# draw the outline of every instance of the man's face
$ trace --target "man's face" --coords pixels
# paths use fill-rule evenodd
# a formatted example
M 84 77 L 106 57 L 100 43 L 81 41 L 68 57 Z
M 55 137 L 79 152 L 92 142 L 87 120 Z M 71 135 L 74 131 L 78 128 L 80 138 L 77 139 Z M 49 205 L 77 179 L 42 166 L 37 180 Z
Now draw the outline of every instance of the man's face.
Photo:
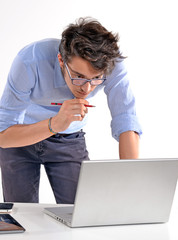
M 68 68 L 70 72 L 72 78 L 79 78 L 92 79 L 102 75 L 102 73 L 98 71 L 95 70 L 89 62 L 77 56 L 75 56 L 71 58 L 70 62 L 67 63 Z M 58 56 L 59 62 L 63 72 L 66 83 L 71 91 L 75 97 L 80 99 L 84 99 L 97 87 L 91 85 L 90 82 L 86 82 L 84 85 L 80 86 L 73 85 L 66 68 L 64 63 L 62 59 L 60 53 Z

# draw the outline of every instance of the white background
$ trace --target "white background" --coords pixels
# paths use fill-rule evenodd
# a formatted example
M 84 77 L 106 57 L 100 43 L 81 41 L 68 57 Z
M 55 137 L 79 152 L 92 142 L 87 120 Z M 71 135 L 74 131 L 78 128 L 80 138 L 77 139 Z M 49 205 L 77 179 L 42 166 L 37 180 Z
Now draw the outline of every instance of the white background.
M 177 124 L 178 120 L 177 107 L 178 97 L 177 92 L 178 70 L 177 72 L 178 52 L 178 42 L 177 25 L 178 21 L 177 6 L 177 1 L 169 0 L 112 0 L 108 1 L 102 0 L 92 0 L 88 1 L 78 0 L 69 0 L 65 1 L 57 0 L 0 0 L 0 95 L 1 95 L 5 85 L 9 69 L 14 58 L 19 50 L 26 45 L 32 42 L 46 38 L 60 38 L 60 34 L 69 23 L 73 23 L 79 17 L 91 16 L 97 19 L 109 30 L 113 32 L 118 32 L 120 36 L 120 44 L 123 55 L 128 56 L 126 63 L 130 78 L 130 82 L 136 98 L 137 108 L 137 112 L 143 131 L 140 146 L 140 158 L 157 157 L 178 157 L 177 138 L 178 129 Z M 86 139 L 91 159 L 99 159 L 118 158 L 118 143 L 111 137 L 110 122 L 110 114 L 107 108 L 106 101 L 104 93 L 100 93 L 94 102 L 97 107 L 89 110 L 89 121 L 85 131 L 87 132 Z M 53 203 L 54 199 L 47 179 L 42 168 L 42 174 L 40 190 L 40 202 Z

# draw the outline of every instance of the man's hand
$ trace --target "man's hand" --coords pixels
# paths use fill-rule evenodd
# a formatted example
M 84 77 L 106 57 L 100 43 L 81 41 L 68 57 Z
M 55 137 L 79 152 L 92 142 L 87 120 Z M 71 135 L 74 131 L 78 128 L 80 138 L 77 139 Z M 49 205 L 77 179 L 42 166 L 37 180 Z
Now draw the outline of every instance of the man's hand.
M 32 124 L 16 124 L 12 126 L 1 132 L 0 133 L 0 147 L 4 148 L 15 147 L 20 147 L 30 145 L 36 143 L 45 139 L 51 136 L 51 132 L 49 131 L 48 124 L 49 119 L 46 119 L 39 122 Z M 84 105 L 89 103 L 87 101 L 83 99 L 74 99 L 72 100 L 68 100 L 63 103 L 58 113 L 55 117 L 52 118 L 51 125 L 53 131 L 59 132 L 63 131 L 67 129 L 71 122 L 76 121 L 82 121 L 88 111 L 86 106 Z
M 84 106 L 88 104 L 89 104 L 87 100 L 83 99 L 74 99 L 70 100 L 66 100 L 62 105 L 57 115 L 54 118 L 53 116 L 51 126 L 54 132 L 61 132 L 67 129 L 71 123 L 71 122 L 76 121 L 82 121 L 88 111 L 87 107 Z

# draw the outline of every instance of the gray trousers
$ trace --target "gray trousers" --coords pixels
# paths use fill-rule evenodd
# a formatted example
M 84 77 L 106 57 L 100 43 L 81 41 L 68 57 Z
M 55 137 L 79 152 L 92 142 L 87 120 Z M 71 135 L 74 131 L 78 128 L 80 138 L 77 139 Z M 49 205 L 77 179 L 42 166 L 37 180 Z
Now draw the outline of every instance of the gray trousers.
M 39 192 L 40 170 L 41 164 L 43 164 L 46 172 L 55 197 L 57 203 L 74 203 L 75 196 L 78 180 L 81 162 L 84 160 L 89 160 L 88 154 L 85 143 L 84 132 L 76 132 L 78 133 L 69 134 L 62 136 L 58 134 L 40 142 L 26 147 L 10 148 L 4 149 L 0 148 L 0 161 L 2 176 L 2 182 L 4 201 L 9 202 L 27 202 L 35 203 L 39 202 Z

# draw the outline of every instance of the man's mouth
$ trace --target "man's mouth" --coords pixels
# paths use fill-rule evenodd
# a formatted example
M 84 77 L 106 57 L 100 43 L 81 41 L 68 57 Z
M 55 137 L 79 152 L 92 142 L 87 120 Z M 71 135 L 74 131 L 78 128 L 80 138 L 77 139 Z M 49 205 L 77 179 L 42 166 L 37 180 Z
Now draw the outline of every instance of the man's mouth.
M 85 96 L 89 94 L 88 92 L 78 91 L 78 94 Z
M 89 93 L 78 91 L 77 91 L 75 96 L 79 98 L 86 98 L 87 97 Z

